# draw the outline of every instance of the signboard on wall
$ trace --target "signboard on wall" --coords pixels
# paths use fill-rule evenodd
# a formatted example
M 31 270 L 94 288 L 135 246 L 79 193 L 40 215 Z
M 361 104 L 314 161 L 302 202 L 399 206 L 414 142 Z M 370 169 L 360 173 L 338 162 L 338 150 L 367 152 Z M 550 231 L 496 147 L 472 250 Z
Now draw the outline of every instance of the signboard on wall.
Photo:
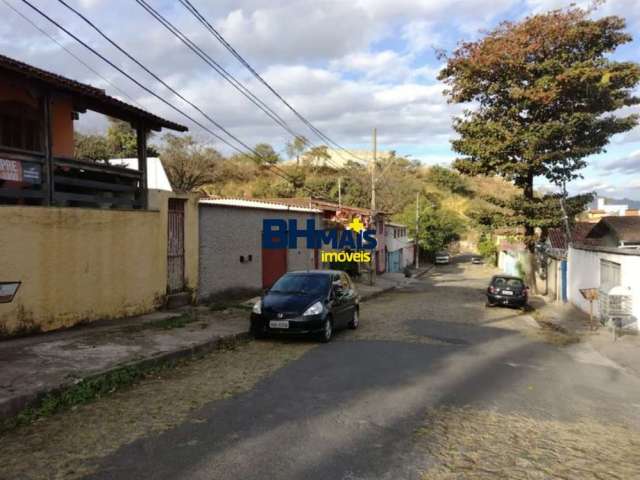
M 22 181 L 22 162 L 13 160 L 5 159 L 0 158 L 0 180 L 20 182 Z
M 41 164 L 30 162 L 24 162 L 16 160 L 6 159 L 0 158 L 0 180 L 37 184 L 41 183 Z

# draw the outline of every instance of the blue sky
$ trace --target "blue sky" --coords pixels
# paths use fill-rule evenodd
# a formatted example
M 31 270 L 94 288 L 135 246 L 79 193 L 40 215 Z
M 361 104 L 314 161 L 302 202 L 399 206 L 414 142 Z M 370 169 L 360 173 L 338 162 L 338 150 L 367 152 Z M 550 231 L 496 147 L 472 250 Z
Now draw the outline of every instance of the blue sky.
M 377 127 L 381 148 L 411 155 L 427 163 L 449 163 L 455 156 L 449 145 L 452 137 L 451 120 L 464 107 L 447 104 L 436 76 L 441 65 L 433 48 L 453 49 L 458 41 L 474 39 L 503 20 L 515 20 L 540 11 L 567 6 L 571 2 L 560 0 L 331 0 L 191 0 L 210 22 L 302 113 L 328 135 L 349 148 L 369 148 L 372 128 Z M 67 0 L 180 92 L 249 144 L 268 142 L 281 149 L 289 136 L 234 90 L 132 0 Z M 6 0 L 101 74 L 95 75 L 0 1 L 0 12 L 5 20 L 0 27 L 0 52 L 61 74 L 105 88 L 111 94 L 179 122 L 190 123 L 129 82 L 17 0 Z M 614 137 L 606 153 L 591 157 L 583 178 L 570 186 L 573 192 L 595 190 L 604 196 L 640 198 L 640 127 L 636 127 L 632 132 Z M 293 130 L 321 143 L 286 109 L 247 73 L 183 7 L 173 0 L 147 0 L 284 117 Z M 54 0 L 29 0 L 156 91 L 185 107 Z M 640 10 L 636 0 L 608 0 L 594 15 L 616 14 L 625 17 L 635 41 L 616 52 L 616 59 L 640 61 Z M 83 131 L 98 131 L 104 127 L 104 119 L 84 114 L 78 126 Z M 194 127 L 191 132 L 203 141 L 215 143 L 208 134 Z M 114 86 L 128 94 L 124 97 Z

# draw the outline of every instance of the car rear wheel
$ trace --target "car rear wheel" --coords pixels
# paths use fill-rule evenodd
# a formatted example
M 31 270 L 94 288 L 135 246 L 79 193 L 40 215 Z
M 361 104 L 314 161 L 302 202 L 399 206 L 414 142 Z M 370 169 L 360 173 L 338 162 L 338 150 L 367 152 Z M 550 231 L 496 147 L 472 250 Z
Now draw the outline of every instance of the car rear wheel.
M 358 328 L 359 324 L 359 312 L 357 308 L 353 311 L 351 322 L 350 320 L 349 324 L 349 328 L 354 330 Z
M 320 334 L 319 338 L 322 343 L 327 343 L 332 339 L 333 333 L 333 325 L 332 321 L 330 317 L 327 317 L 324 322 L 322 331 Z

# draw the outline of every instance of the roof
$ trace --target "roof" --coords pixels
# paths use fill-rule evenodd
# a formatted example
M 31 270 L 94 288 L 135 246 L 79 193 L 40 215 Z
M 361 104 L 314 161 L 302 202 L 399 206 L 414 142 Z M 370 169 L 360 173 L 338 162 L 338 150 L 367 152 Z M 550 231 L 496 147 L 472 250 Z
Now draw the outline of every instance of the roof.
M 152 189 L 168 191 L 172 192 L 173 190 L 159 157 L 147 157 L 147 188 Z M 115 158 L 108 160 L 108 164 L 116 166 L 121 166 L 138 171 L 138 158 Z
M 399 228 L 405 228 L 408 226 L 404 224 L 395 223 L 391 222 L 385 222 L 384 224 L 385 226 L 389 226 Z
M 307 213 L 320 213 L 321 211 L 317 209 L 284 204 L 275 202 L 255 199 L 225 198 L 204 198 L 199 200 L 200 204 L 215 206 L 221 206 L 241 208 L 247 208 L 271 210 L 288 211 Z
M 324 211 L 328 211 L 349 210 L 366 215 L 371 215 L 371 210 L 369 209 L 340 204 L 311 197 L 297 197 L 295 198 L 286 198 L 268 199 L 268 201 L 272 201 L 284 204 L 301 206 L 314 207 Z M 382 211 L 377 213 L 383 213 Z
M 87 109 L 125 120 L 135 120 L 143 122 L 153 130 L 158 130 L 166 128 L 178 131 L 188 131 L 187 127 L 164 119 L 132 105 L 128 104 L 106 94 L 104 90 L 41 69 L 0 54 L 0 70 L 13 73 L 18 76 L 46 85 L 52 89 L 69 94 L 73 97 L 75 107 L 80 110 Z
M 562 250 L 567 249 L 567 241 L 564 228 L 550 228 L 548 234 L 548 238 L 551 248 Z M 576 222 L 572 230 L 572 240 L 575 242 L 583 242 L 586 237 L 594 226 L 594 223 L 584 222 Z
M 590 233 L 586 236 L 586 239 L 596 239 L 601 238 L 609 232 L 613 233 L 619 242 L 640 242 L 640 216 L 608 216 L 602 218 L 593 228 Z

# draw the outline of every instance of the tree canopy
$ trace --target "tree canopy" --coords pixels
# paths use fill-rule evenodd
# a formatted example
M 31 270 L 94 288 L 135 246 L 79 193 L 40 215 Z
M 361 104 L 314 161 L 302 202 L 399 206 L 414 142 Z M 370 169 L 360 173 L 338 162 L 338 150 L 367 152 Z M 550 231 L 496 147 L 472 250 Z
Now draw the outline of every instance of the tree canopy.
M 534 179 L 541 176 L 564 190 L 565 184 L 579 177 L 588 156 L 602 152 L 613 135 L 630 130 L 638 123 L 637 115 L 614 115 L 613 111 L 640 103 L 633 90 L 640 80 L 640 68 L 636 63 L 611 60 L 608 56 L 619 46 L 631 41 L 631 36 L 625 32 L 625 20 L 614 16 L 592 19 L 589 11 L 573 7 L 527 17 L 519 22 L 504 22 L 478 41 L 462 43 L 448 59 L 438 77 L 448 85 L 446 93 L 452 103 L 474 102 L 473 106 L 453 122 L 459 137 L 452 141 L 453 149 L 462 156 L 453 164 L 460 172 L 471 175 L 500 175 L 522 189 L 522 197 L 510 205 L 513 215 L 525 229 L 527 243 L 532 253 L 534 248 L 534 228 L 556 225 L 562 221 L 562 211 L 547 208 L 553 204 L 552 199 L 534 195 Z

